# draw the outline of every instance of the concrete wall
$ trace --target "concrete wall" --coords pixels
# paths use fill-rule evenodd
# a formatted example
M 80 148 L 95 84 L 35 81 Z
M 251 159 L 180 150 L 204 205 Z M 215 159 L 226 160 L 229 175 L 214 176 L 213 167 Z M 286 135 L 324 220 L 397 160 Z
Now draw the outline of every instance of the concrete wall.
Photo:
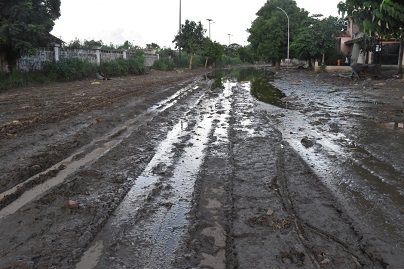
M 126 59 L 129 57 L 137 57 L 136 55 L 125 51 L 111 51 L 101 50 L 101 47 L 95 47 L 92 49 L 62 49 L 57 45 L 52 49 L 39 49 L 37 54 L 21 57 L 17 62 L 17 69 L 23 71 L 38 70 L 42 70 L 44 63 L 48 62 L 57 61 L 64 59 L 75 58 L 95 64 L 99 65 L 103 62 L 107 62 L 121 58 Z M 154 62 L 159 59 L 159 54 L 144 54 L 145 66 L 149 67 L 153 66 Z M 8 69 L 7 63 L 4 60 L 0 54 L 0 66 L 2 71 L 7 71 Z

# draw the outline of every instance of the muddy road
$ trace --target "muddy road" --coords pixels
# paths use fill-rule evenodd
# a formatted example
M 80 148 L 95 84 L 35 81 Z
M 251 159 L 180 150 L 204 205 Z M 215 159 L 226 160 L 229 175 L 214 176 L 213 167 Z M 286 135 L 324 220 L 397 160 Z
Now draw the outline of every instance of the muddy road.
M 19 89 L 0 93 L 1 154 L 0 159 L 0 268 L 289 268 L 404 268 L 404 166 L 402 160 L 404 149 L 404 91 L 401 80 L 391 79 L 348 81 L 335 74 L 317 74 L 296 70 L 282 71 L 275 74 L 271 68 L 260 67 L 218 71 L 209 74 L 204 71 L 160 72 L 153 71 L 145 76 L 119 78 L 102 82 L 90 80 Z

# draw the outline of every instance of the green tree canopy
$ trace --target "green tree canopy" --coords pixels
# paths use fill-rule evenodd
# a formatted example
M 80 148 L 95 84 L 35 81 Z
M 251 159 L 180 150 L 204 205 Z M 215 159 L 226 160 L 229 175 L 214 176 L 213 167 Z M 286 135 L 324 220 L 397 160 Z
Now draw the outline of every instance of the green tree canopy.
M 5 53 L 6 58 L 9 63 L 10 68 L 12 71 L 15 67 L 17 59 L 24 53 L 48 43 L 51 37 L 49 33 L 53 28 L 54 22 L 60 15 L 60 0 L 2 0 L 0 3 L 0 50 Z
M 156 49 L 156 50 L 160 49 L 160 46 L 156 43 L 152 43 L 150 44 L 146 44 L 146 48 L 149 49 Z
M 309 26 L 300 28 L 301 29 L 295 38 L 291 46 L 294 56 L 295 54 L 298 58 L 307 60 L 322 57 L 322 62 L 324 62 L 326 54 L 335 54 L 336 48 L 336 38 L 341 32 L 342 28 L 337 17 L 333 17 L 331 16 L 327 18 L 319 19 L 320 15 L 315 15 L 307 19 L 309 22 Z
M 204 35 L 206 31 L 202 26 L 201 22 L 197 23 L 193 21 L 186 20 L 184 25 L 181 25 L 181 29 L 180 33 L 176 35 L 174 41 L 172 42 L 176 44 L 176 48 L 180 48 L 189 54 L 190 56 L 189 68 L 192 69 L 192 63 L 194 54 L 202 48 L 204 43 Z
M 205 68 L 208 65 L 214 65 L 219 62 L 220 62 L 224 53 L 224 46 L 216 42 L 214 42 L 209 38 L 205 37 L 204 40 L 202 50 L 202 56 L 204 56 L 206 60 L 205 64 Z
M 294 40 L 301 27 L 309 27 L 307 19 L 309 12 L 299 8 L 294 0 L 272 0 L 266 2 L 257 13 L 257 17 L 248 30 L 247 30 L 250 34 L 248 40 L 250 43 L 253 51 L 263 60 L 267 62 L 278 60 L 287 56 L 287 27 L 288 23 L 287 16 L 279 8 L 283 9 L 289 15 L 290 35 L 290 43 Z

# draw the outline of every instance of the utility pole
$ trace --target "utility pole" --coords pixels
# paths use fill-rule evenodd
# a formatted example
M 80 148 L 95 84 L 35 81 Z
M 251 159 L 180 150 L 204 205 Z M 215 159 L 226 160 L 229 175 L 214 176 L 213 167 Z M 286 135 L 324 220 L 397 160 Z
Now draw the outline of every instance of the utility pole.
M 279 9 L 287 16 L 288 24 L 287 42 L 287 67 L 289 70 L 289 17 L 285 10 L 281 9 L 283 8 L 277 7 Z
M 179 67 L 181 67 L 181 62 L 182 64 L 181 57 L 181 42 L 182 44 L 181 39 L 181 0 L 179 2 L 179 46 L 180 44 L 179 49 Z

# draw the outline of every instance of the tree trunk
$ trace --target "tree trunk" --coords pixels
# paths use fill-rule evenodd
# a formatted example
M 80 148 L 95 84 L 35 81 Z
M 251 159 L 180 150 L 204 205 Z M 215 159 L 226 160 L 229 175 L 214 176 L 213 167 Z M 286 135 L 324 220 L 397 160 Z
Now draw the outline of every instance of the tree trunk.
M 281 69 L 280 66 L 280 60 L 276 60 L 275 69 L 276 70 L 280 70 Z
M 190 69 L 192 69 L 192 66 L 194 53 L 190 53 L 189 70 Z
M 205 68 L 207 68 L 208 58 L 207 56 L 205 59 Z
M 400 45 L 398 61 L 398 74 L 401 74 L 403 70 L 402 69 L 403 56 L 404 44 L 404 37 L 402 37 L 400 41 Z
M 18 55 L 14 53 L 11 51 L 6 51 L 5 59 L 7 60 L 8 68 L 11 73 L 15 71 L 17 67 L 17 65 Z
M 325 62 L 325 53 L 322 53 L 322 64 L 326 63 Z

